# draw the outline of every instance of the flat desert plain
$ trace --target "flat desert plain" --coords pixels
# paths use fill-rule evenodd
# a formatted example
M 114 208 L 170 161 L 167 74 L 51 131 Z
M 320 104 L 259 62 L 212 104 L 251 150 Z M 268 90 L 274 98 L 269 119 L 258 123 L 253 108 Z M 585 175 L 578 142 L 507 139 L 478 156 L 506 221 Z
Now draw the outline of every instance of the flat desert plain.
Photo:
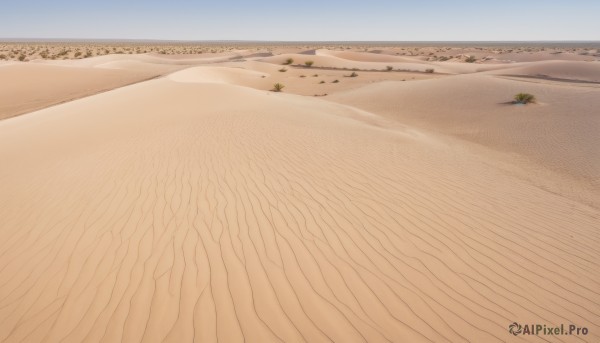
M 500 342 L 599 342 L 600 332 L 600 53 L 597 46 L 363 46 L 359 44 L 231 46 L 5 43 L 0 45 L 0 339 L 4 342 Z M 511 323 L 586 328 L 580 335 L 511 335 Z M 512 102 L 516 93 L 533 93 L 536 103 L 521 105 Z

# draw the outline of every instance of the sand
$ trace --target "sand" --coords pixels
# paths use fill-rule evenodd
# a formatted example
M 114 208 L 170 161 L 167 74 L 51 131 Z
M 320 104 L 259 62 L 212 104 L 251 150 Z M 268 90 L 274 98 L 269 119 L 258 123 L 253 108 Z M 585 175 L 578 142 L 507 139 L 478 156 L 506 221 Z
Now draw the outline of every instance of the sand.
M 76 80 L 114 88 L 0 121 L 0 341 L 7 342 L 203 342 L 222 341 L 451 342 L 540 341 L 536 336 L 512 336 L 507 329 L 512 322 L 553 325 L 572 324 L 589 328 L 588 336 L 556 336 L 549 341 L 598 341 L 600 337 L 599 225 L 600 221 L 599 157 L 597 143 L 600 89 L 596 84 L 510 78 L 501 69 L 515 66 L 493 65 L 491 71 L 439 73 L 358 70 L 358 78 L 343 77 L 350 71 L 287 66 L 284 72 L 276 54 L 215 62 L 216 57 L 104 56 L 74 61 L 20 63 L 0 66 L 23 77 L 44 77 L 39 68 L 85 76 Z M 339 53 L 318 50 L 322 59 L 336 68 L 372 66 L 385 70 L 391 59 L 361 51 Z M 157 78 L 124 86 L 104 81 L 100 75 L 135 73 L 154 72 Z M 506 104 L 520 90 L 537 94 L 539 103 L 520 107 Z M 541 60 L 529 66 L 548 75 L 563 70 Z M 71 78 L 52 77 L 60 90 L 73 86 Z M 594 62 L 569 61 L 569 69 L 586 68 Z M 282 93 L 270 92 L 275 81 L 287 84 Z M 305 56 L 287 48 L 283 56 Z M 439 70 L 446 62 L 426 62 Z M 62 103 L 67 92 L 54 95 Z M 319 84 L 321 78 L 340 82 Z M 26 93 L 19 102 L 35 95 Z

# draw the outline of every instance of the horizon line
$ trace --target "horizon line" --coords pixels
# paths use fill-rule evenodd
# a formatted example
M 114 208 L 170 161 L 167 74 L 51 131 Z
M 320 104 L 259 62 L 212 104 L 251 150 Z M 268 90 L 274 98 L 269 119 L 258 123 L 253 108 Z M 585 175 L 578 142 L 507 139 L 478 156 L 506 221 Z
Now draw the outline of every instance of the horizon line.
M 505 40 L 263 40 L 259 39 L 255 40 L 247 39 L 210 39 L 202 40 L 180 39 L 160 39 L 138 38 L 41 38 L 7 37 L 0 37 L 0 42 L 43 42 L 47 41 L 58 42 L 88 42 L 92 41 L 107 42 L 176 42 L 199 43 L 220 43 L 224 42 L 241 43 L 600 43 L 600 40 Z

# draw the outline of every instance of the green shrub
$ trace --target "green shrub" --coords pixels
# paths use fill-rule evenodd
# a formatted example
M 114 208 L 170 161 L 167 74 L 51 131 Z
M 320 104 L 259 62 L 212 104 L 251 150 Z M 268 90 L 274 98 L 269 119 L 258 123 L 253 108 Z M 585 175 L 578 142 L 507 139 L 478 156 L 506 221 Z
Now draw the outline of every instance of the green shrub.
M 280 83 L 276 83 L 275 85 L 274 83 L 273 90 L 271 91 L 277 92 L 281 92 L 284 87 L 285 87 L 284 85 Z
M 517 104 L 522 104 L 535 103 L 536 101 L 535 96 L 531 94 L 527 93 L 520 93 L 514 96 L 514 103 Z
M 291 58 L 289 58 L 282 64 L 286 65 L 290 65 L 295 61 Z
M 313 61 L 306 61 L 304 64 L 308 67 L 312 67 L 314 63 Z

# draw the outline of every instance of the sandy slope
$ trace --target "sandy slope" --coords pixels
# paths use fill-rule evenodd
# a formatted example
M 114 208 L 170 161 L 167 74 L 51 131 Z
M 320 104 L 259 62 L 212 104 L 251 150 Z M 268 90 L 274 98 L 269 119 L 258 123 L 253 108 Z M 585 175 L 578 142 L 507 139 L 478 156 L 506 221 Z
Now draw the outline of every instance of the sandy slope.
M 562 185 L 562 192 L 600 207 L 600 150 L 596 143 L 600 129 L 600 88 L 523 82 L 492 77 L 485 75 L 463 75 L 447 78 L 406 83 L 398 82 L 379 83 L 334 95 L 328 99 L 345 104 L 350 104 L 404 123 L 450 135 L 499 151 L 515 154 L 537 164 L 535 175 L 531 169 L 525 171 L 534 182 L 539 177 L 538 172 L 545 172 L 548 168 L 567 176 L 573 181 Z M 527 106 L 516 106 L 506 103 L 518 92 L 528 92 L 536 95 L 540 103 Z M 541 177 L 539 181 L 547 181 L 547 177 Z
M 595 82 L 600 84 L 600 62 L 584 62 L 562 61 L 549 61 L 547 62 L 541 62 L 522 64 L 520 66 L 513 68 L 507 68 L 494 71 L 493 74 L 508 75 L 521 75 L 530 76 L 547 77 L 565 80 L 582 81 Z
M 533 160 L 550 182 L 560 179 L 541 170 L 558 162 L 570 177 L 589 181 L 597 176 L 597 155 L 590 145 L 597 116 L 594 110 L 597 89 L 530 84 L 544 104 L 519 108 L 498 104 L 528 84 L 487 75 L 466 75 L 422 81 L 376 83 L 323 99 L 255 90 L 270 64 L 240 63 L 249 70 L 198 66 L 160 79 L 128 86 L 0 122 L 0 337 L 0 341 L 92 342 L 287 341 L 493 342 L 525 339 L 508 334 L 509 323 L 575 324 L 588 327 L 590 334 L 579 341 L 599 341 L 600 293 L 599 208 L 591 205 L 599 191 L 570 188 L 568 192 L 551 183 L 544 189 L 514 170 L 521 165 L 501 154 L 507 149 Z M 563 101 L 578 107 L 578 117 L 566 119 Z M 578 176 L 563 159 L 570 155 L 583 171 Z M 472 102 L 455 96 L 467 90 L 478 95 Z M 578 341 L 570 337 L 557 337 L 556 341 Z M 544 116 L 543 124 L 533 116 Z
M 9 65 L 0 65 L 0 80 L 4 80 L 0 84 L 0 120 L 6 118 L 25 113 L 55 104 L 123 86 L 129 84 L 149 79 L 160 74 L 150 70 L 104 70 L 89 68 L 77 68 L 40 64 L 30 64 L 16 63 Z

